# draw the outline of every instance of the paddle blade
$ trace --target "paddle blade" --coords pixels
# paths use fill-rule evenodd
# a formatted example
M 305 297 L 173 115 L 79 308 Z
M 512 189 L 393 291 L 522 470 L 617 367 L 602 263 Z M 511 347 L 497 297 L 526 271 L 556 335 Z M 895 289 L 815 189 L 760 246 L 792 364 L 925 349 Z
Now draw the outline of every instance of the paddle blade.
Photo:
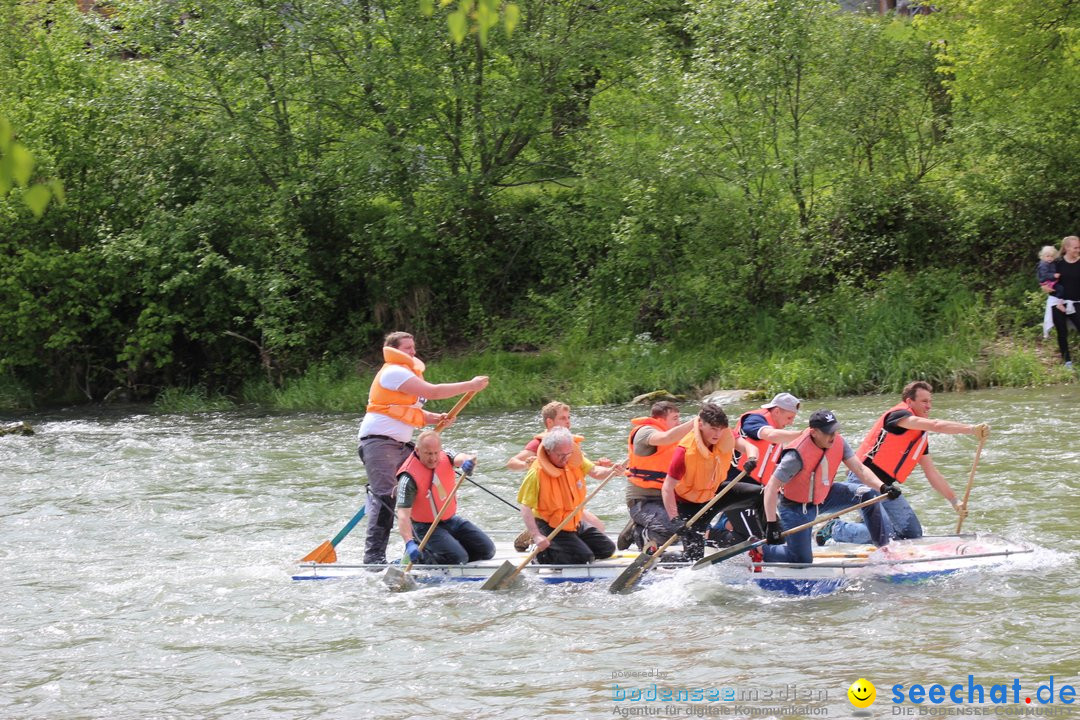
M 419 586 L 409 573 L 404 572 L 400 567 L 388 567 L 382 578 L 383 582 L 392 590 L 396 592 L 401 592 L 410 591 Z
M 325 541 L 319 546 L 300 561 L 303 562 L 312 562 L 322 564 L 331 564 L 337 561 L 336 553 L 334 547 L 330 541 Z
M 693 570 L 699 570 L 705 568 L 736 556 L 755 548 L 765 544 L 765 540 L 758 540 L 749 540 L 707 556 L 696 562 L 692 567 Z
M 508 559 L 489 577 L 481 587 L 482 590 L 496 590 L 501 589 L 504 584 L 515 572 L 515 566 Z
M 647 553 L 641 552 L 635 559 L 610 585 L 608 589 L 610 593 L 618 593 L 626 591 L 634 586 L 647 569 L 646 566 L 653 557 Z

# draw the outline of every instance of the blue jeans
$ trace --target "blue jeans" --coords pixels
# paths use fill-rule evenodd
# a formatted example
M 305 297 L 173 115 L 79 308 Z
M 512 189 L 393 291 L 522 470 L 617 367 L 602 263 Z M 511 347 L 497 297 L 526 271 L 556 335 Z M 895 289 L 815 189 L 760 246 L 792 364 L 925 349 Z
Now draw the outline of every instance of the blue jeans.
M 790 529 L 814 520 L 820 515 L 827 514 L 850 507 L 870 497 L 866 495 L 857 495 L 854 486 L 840 481 L 832 485 L 825 499 L 820 505 L 800 504 L 781 500 L 779 504 L 779 517 L 784 528 Z M 787 536 L 785 545 L 766 545 L 762 547 L 764 562 L 811 563 L 813 560 L 812 547 L 812 527 Z M 860 509 L 867 527 L 874 536 L 884 541 L 879 544 L 885 544 L 888 538 L 884 533 L 884 515 L 879 504 Z
M 889 540 L 919 538 L 923 536 L 923 529 L 918 518 L 905 497 L 902 496 L 894 500 L 886 500 L 879 505 L 883 509 L 885 531 Z M 872 540 L 867 527 L 863 524 L 837 519 L 832 527 L 832 538 L 838 542 L 869 544 Z M 850 472 L 847 480 L 844 484 L 855 486 L 862 485 Z M 864 497 L 869 499 L 878 495 L 877 491 L 869 490 Z
M 457 514 L 449 518 L 441 520 L 429 539 L 421 555 L 420 564 L 439 564 L 443 565 L 462 564 L 474 561 L 491 559 L 495 553 L 494 543 L 485 533 L 472 523 Z M 414 533 L 419 542 L 428 531 L 429 523 L 413 522 Z

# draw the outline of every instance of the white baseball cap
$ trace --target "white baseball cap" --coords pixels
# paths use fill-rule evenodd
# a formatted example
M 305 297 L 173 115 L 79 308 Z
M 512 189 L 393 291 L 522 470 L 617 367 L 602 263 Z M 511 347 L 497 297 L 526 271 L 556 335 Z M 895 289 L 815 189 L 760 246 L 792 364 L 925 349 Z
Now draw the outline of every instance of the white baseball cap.
M 801 401 L 793 395 L 789 393 L 779 393 L 768 403 L 762 406 L 763 409 L 768 409 L 776 407 L 792 412 L 796 412 L 800 409 Z

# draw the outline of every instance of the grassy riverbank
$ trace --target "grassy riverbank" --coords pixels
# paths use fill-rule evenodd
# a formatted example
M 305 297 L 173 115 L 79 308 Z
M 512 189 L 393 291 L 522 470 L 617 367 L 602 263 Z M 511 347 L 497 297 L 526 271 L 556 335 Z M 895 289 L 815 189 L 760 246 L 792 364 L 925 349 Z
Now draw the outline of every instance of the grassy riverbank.
M 1009 343 L 974 347 L 942 340 L 926 343 L 888 361 L 870 354 L 840 357 L 823 348 L 779 350 L 767 356 L 725 355 L 722 348 L 684 349 L 640 339 L 611 349 L 586 351 L 553 349 L 533 354 L 490 352 L 444 360 L 434 364 L 428 376 L 433 380 L 455 380 L 487 372 L 493 382 L 474 402 L 474 407 L 503 408 L 537 407 L 551 399 L 560 399 L 575 405 L 622 403 L 642 393 L 663 389 L 695 399 L 722 388 L 757 388 L 769 393 L 786 389 L 803 398 L 896 391 L 912 378 L 927 378 L 940 390 L 958 390 L 997 386 L 1032 386 L 1074 381 L 1075 375 L 1059 366 L 1046 367 L 1037 351 Z M 242 400 L 275 409 L 302 410 L 362 411 L 373 373 L 354 374 L 345 362 L 318 366 L 277 389 L 263 382 L 247 385 Z M 169 393 L 159 398 L 158 407 L 169 411 L 221 406 L 229 400 L 197 391 Z
M 487 350 L 430 361 L 427 377 L 433 382 L 452 381 L 487 373 L 493 382 L 473 403 L 477 408 L 533 408 L 557 398 L 575 405 L 621 403 L 643 393 L 663 389 L 695 399 L 720 388 L 749 388 L 771 393 L 785 389 L 805 398 L 896 391 L 913 378 L 927 379 L 939 390 L 959 390 L 998 386 L 1033 386 L 1076 381 L 1076 376 L 1060 364 L 1053 339 L 1043 341 L 1031 318 L 1040 316 L 1042 300 L 1020 281 L 978 295 L 948 273 L 930 273 L 914 277 L 898 274 L 886 278 L 872 294 L 848 285 L 821 296 L 810 295 L 787 305 L 779 312 L 750 318 L 733 337 L 689 346 L 673 342 L 657 342 L 645 334 L 599 348 L 583 338 L 528 354 Z M 157 400 L 159 409 L 180 411 L 227 407 L 236 401 L 281 410 L 362 411 L 376 367 L 342 359 L 317 365 L 277 387 L 263 380 L 249 381 L 235 399 L 201 389 L 166 391 Z
M 897 272 L 883 277 L 871 291 L 854 285 L 840 285 L 825 293 L 808 292 L 771 313 L 762 312 L 739 323 L 725 337 L 697 342 L 659 341 L 646 334 L 608 344 L 596 343 L 569 321 L 566 342 L 531 352 L 509 352 L 491 348 L 433 358 L 421 345 L 421 356 L 429 360 L 427 378 L 434 382 L 455 381 L 486 373 L 493 380 L 474 402 L 475 408 L 533 408 L 555 398 L 577 405 L 624 403 L 637 395 L 661 389 L 695 400 L 716 389 L 758 389 L 767 394 L 787 390 L 805 398 L 896 391 L 913 378 L 922 378 L 945 391 L 1000 386 L 1020 387 L 1075 382 L 1076 375 L 1062 367 L 1053 338 L 1042 340 L 1039 325 L 1044 297 L 1031 289 L 1026 276 L 1006 280 L 998 287 L 978 290 L 953 272 L 933 271 L 913 275 Z M 203 386 L 165 388 L 157 397 L 155 407 L 162 412 L 196 412 L 250 405 L 276 410 L 362 411 L 377 362 L 341 357 L 313 365 L 275 385 L 260 375 L 231 392 Z M 35 401 L 28 389 L 0 375 L 0 410 L 14 411 L 48 403 Z M 433 403 L 433 409 L 446 409 L 450 401 Z
M 938 390 L 958 390 L 1000 386 L 1036 386 L 1076 381 L 1076 375 L 1059 364 L 1053 339 L 1039 343 L 1029 337 L 933 339 L 907 347 L 899 353 L 843 352 L 827 345 L 790 347 L 763 354 L 750 350 L 734 351 L 719 344 L 695 348 L 683 348 L 642 337 L 607 348 L 553 348 L 533 353 L 487 351 L 432 361 L 427 376 L 432 381 L 451 381 L 488 373 L 493 383 L 473 401 L 476 408 L 508 408 L 537 407 L 550 399 L 561 399 L 573 405 L 623 403 L 642 393 L 663 389 L 695 399 L 720 388 L 756 388 L 770 394 L 784 389 L 805 398 L 896 391 L 912 378 L 927 378 Z M 162 412 L 196 412 L 227 409 L 252 404 L 269 409 L 362 412 L 375 368 L 344 359 L 317 365 L 277 387 L 264 380 L 249 381 L 236 396 L 201 388 L 168 388 L 159 395 L 154 406 Z M 29 392 L 11 383 L 0 386 L 0 410 L 12 412 L 31 407 Z M 435 409 L 448 405 L 446 401 L 432 404 Z

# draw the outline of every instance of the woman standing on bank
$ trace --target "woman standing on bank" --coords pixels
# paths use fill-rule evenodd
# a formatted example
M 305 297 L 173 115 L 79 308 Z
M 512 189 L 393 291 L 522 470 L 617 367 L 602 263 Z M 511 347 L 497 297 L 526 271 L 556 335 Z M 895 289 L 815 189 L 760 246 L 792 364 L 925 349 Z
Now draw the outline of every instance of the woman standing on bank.
M 1055 263 L 1055 269 L 1060 275 L 1054 296 L 1059 300 L 1053 307 L 1052 318 L 1060 352 L 1067 368 L 1073 367 L 1068 346 L 1068 325 L 1070 321 L 1080 330 L 1080 238 L 1074 235 L 1063 238 L 1061 249 L 1062 255 Z

